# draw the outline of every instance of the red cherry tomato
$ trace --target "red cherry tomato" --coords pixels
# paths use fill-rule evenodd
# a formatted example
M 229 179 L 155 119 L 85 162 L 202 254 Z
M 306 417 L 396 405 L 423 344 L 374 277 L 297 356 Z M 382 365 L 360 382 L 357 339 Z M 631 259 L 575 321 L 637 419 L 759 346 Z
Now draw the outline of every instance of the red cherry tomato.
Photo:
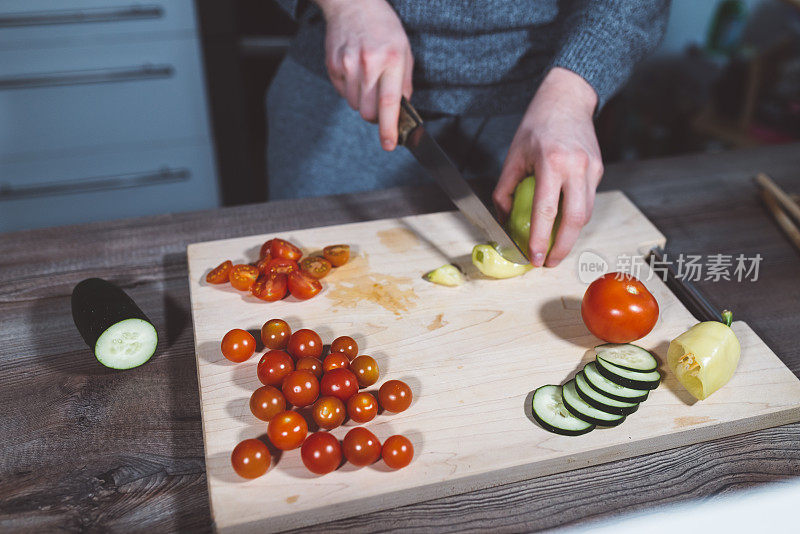
M 296 358 L 307 357 L 320 358 L 323 351 L 323 344 L 319 335 L 311 329 L 300 329 L 293 333 L 290 337 L 287 350 L 291 354 Z
M 262 259 L 271 255 L 271 251 L 272 239 L 270 239 L 263 244 L 260 249 L 259 255 L 259 259 Z
M 270 254 L 272 258 L 284 258 L 290 260 L 298 261 L 302 257 L 302 253 L 300 249 L 291 243 L 282 239 L 275 238 L 271 240 Z
M 367 355 L 362 355 L 355 358 L 350 364 L 349 368 L 357 377 L 358 383 L 361 388 L 367 387 L 377 382 L 379 378 L 379 369 L 375 359 Z
M 294 362 L 290 355 L 284 351 L 280 350 L 271 350 L 263 355 L 257 366 L 257 375 L 262 384 L 272 386 L 281 387 L 285 379 L 294 369 Z
M 284 258 L 272 258 L 266 266 L 265 271 L 267 273 L 288 275 L 293 272 L 299 270 L 298 264 L 296 261 Z
M 311 405 L 316 400 L 319 395 L 319 383 L 317 379 L 311 372 L 303 370 L 296 370 L 287 375 L 282 385 L 282 391 L 287 401 L 297 407 L 303 407 Z
M 288 450 L 295 449 L 301 445 L 305 439 L 308 431 L 307 424 L 303 416 L 294 411 L 284 411 L 272 417 L 268 423 L 267 434 L 272 444 L 277 448 L 283 450 Z
M 296 363 L 296 370 L 305 370 L 310 372 L 315 375 L 318 380 L 322 378 L 323 374 L 322 362 L 318 358 L 304 357 L 298 359 Z
M 659 313 L 659 307 L 655 298 L 637 278 L 623 273 L 607 273 L 590 284 L 582 300 L 581 313 L 583 320 L 590 332 L 600 339 L 613 343 L 628 343 L 639 339 L 649 333 L 656 324 Z
M 291 330 L 287 322 L 281 319 L 272 319 L 264 323 L 261 329 L 261 339 L 265 347 L 269 349 L 285 349 L 288 344 L 289 339 L 291 335 Z
M 351 420 L 357 423 L 365 423 L 375 418 L 378 411 L 378 404 L 373 395 L 367 392 L 358 392 L 348 399 L 347 404 L 347 412 Z
M 390 412 L 399 413 L 407 409 L 410 405 L 412 401 L 412 392 L 409 386 L 404 382 L 397 380 L 389 380 L 382 385 L 379 390 L 379 400 L 381 407 Z
M 339 441 L 331 434 L 327 432 L 317 432 L 310 435 L 303 444 L 301 450 L 301 459 L 308 470 L 319 475 L 323 475 L 331 472 L 338 468 L 342 461 L 342 450 Z
M 344 353 L 348 358 L 349 360 L 353 360 L 356 356 L 358 352 L 358 346 L 356 342 L 352 337 L 346 336 L 340 336 L 332 341 L 330 351 L 331 353 L 338 352 Z
M 326 396 L 334 396 L 345 402 L 358 392 L 358 383 L 355 375 L 347 369 L 338 368 L 324 374 L 320 384 L 321 393 Z
M 330 262 L 324 258 L 317 256 L 307 256 L 301 260 L 299 266 L 302 271 L 312 277 L 317 279 L 321 279 L 328 275 L 332 268 L 332 266 Z
M 337 368 L 348 368 L 350 364 L 350 360 L 348 359 L 346 355 L 340 352 L 331 352 L 323 361 L 323 371 L 327 372 Z
M 262 386 L 254 391 L 250 399 L 250 407 L 251 411 L 256 418 L 265 421 L 269 421 L 272 417 L 286 409 L 286 401 L 281 391 L 272 386 Z
M 387 466 L 393 469 L 399 469 L 408 465 L 411 461 L 413 457 L 414 451 L 412 443 L 405 437 L 401 435 L 393 435 L 386 439 L 382 447 L 381 455 Z
M 381 444 L 377 437 L 370 431 L 363 427 L 355 427 L 348 432 L 345 436 L 342 443 L 343 452 L 347 461 L 356 466 L 364 466 L 373 464 L 381 457 Z
M 312 410 L 312 416 L 316 424 L 321 428 L 330 430 L 339 426 L 344 422 L 346 415 L 346 408 L 344 403 L 339 398 L 331 396 L 323 396 L 318 399 Z
M 299 299 L 304 300 L 310 299 L 319 293 L 322 289 L 322 285 L 320 281 L 300 271 L 293 271 L 288 276 L 288 288 L 291 295 Z
M 258 298 L 265 301 L 272 302 L 280 300 L 286 296 L 288 291 L 288 280 L 286 275 L 278 274 L 262 274 L 255 282 L 251 289 L 251 293 Z
M 265 444 L 259 440 L 255 439 L 248 439 L 239 443 L 232 452 L 231 457 L 231 461 L 234 471 L 240 476 L 244 478 L 251 479 L 261 476 L 266 473 L 270 465 L 271 457 L 269 450 Z
M 250 358 L 254 353 L 256 345 L 254 337 L 247 331 L 240 329 L 233 329 L 224 336 L 221 343 L 221 350 L 224 357 L 231 361 L 236 363 L 243 362 Z
M 339 267 L 347 263 L 350 257 L 350 249 L 349 245 L 340 244 L 342 245 L 334 245 L 328 246 L 323 249 L 323 256 L 335 267 Z
M 227 260 L 210 271 L 206 277 L 206 282 L 214 284 L 221 284 L 229 281 L 230 273 L 233 267 L 231 260 Z
M 236 289 L 242 291 L 250 291 L 259 275 L 259 271 L 257 267 L 245 264 L 240 264 L 232 267 L 230 274 L 230 284 Z

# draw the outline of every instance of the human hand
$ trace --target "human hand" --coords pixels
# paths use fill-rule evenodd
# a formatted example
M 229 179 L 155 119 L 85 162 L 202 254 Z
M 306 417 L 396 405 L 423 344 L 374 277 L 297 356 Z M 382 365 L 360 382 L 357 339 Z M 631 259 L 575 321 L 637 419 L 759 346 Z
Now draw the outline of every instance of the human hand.
M 378 121 L 381 146 L 389 152 L 396 147 L 398 134 L 397 130 L 401 97 L 411 98 L 413 59 L 408 38 L 396 13 L 385 0 L 316 0 L 323 12 L 326 20 L 326 65 L 333 85 L 353 109 L 359 111 L 363 119 L 372 122 Z
M 507 217 L 511 207 L 514 190 L 518 182 L 533 172 L 536 180 L 532 211 L 529 256 L 533 265 L 553 267 L 559 264 L 572 248 L 582 228 L 589 220 L 593 207 L 595 192 L 603 173 L 602 159 L 592 120 L 598 97 L 593 88 L 580 76 L 566 69 L 557 67 L 548 72 L 526 111 L 511 144 L 497 185 L 493 193 L 494 204 L 501 217 Z M 551 232 L 559 207 L 559 199 L 563 191 L 561 221 L 552 250 L 547 253 Z

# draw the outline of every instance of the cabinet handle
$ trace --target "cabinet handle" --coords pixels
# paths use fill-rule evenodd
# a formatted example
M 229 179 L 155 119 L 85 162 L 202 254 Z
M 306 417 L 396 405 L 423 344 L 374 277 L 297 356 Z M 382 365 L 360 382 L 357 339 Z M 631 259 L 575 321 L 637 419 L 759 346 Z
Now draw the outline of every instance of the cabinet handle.
M 162 18 L 165 10 L 159 5 L 132 5 L 124 7 L 111 7 L 74 10 L 45 11 L 10 13 L 0 14 L 0 28 L 30 26 L 108 22 L 122 22 L 126 21 Z
M 0 89 L 23 89 L 39 87 L 118 82 L 150 79 L 167 78 L 173 76 L 175 69 L 170 65 L 154 65 L 146 64 L 141 66 L 72 71 L 26 74 L 0 77 Z
M 6 183 L 0 183 L 0 201 L 34 197 L 81 193 L 155 185 L 189 180 L 191 176 L 191 170 L 184 168 L 176 168 L 164 167 L 158 170 L 141 173 L 93 177 L 82 179 L 57 181 L 38 184 L 13 186 Z

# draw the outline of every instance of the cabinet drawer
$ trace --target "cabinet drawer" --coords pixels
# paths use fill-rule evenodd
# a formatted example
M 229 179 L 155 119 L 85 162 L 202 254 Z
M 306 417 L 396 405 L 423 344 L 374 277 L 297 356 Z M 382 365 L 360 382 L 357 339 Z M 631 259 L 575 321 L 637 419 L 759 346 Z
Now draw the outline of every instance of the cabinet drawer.
M 15 0 L 1 0 L 0 5 L 0 48 L 16 48 L 40 45 L 47 42 L 136 34 L 137 33 L 192 32 L 196 26 L 194 8 L 192 0 Z
M 189 38 L 138 44 L 124 43 L 59 48 L 0 51 L 0 162 L 10 155 L 49 153 L 100 146 L 116 146 L 145 141 L 179 138 L 207 138 L 209 134 L 204 89 L 204 83 L 197 40 Z
M 212 150 L 209 143 L 189 146 L 131 151 L 119 153 L 107 152 L 80 157 L 70 156 L 0 164 L 0 232 L 42 227 L 218 207 L 219 199 Z

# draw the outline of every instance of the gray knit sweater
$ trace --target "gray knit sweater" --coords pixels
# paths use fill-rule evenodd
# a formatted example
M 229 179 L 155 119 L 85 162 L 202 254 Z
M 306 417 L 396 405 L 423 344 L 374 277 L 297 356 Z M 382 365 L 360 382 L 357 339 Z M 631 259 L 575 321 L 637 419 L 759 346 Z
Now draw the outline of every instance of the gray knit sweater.
M 658 45 L 665 31 L 670 0 L 388 0 L 398 14 L 408 35 L 415 60 L 412 103 L 422 111 L 461 115 L 485 115 L 523 112 L 547 70 L 554 66 L 564 67 L 582 76 L 597 92 L 599 99 L 598 110 L 625 83 L 635 64 Z M 324 21 L 318 8 L 308 0 L 275 0 L 299 22 L 300 26 L 289 55 L 320 76 L 327 76 L 324 64 Z

